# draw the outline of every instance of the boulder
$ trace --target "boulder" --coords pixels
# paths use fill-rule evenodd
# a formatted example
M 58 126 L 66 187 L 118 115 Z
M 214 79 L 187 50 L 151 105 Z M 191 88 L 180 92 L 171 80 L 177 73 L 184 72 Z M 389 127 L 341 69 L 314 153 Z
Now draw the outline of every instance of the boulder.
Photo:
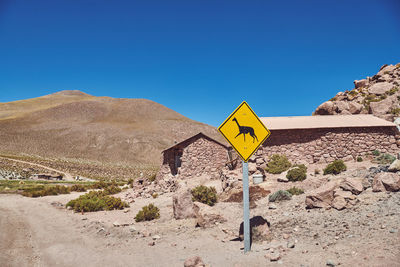
M 331 205 L 334 198 L 334 191 L 337 187 L 337 185 L 335 182 L 331 181 L 324 185 L 308 193 L 305 200 L 306 208 L 329 208 Z
M 195 256 L 190 258 L 189 258 L 185 260 L 184 265 L 184 267 L 205 267 L 205 265 L 201 258 L 199 256 Z
M 196 216 L 192 199 L 192 195 L 189 189 L 185 190 L 183 190 L 177 193 L 173 196 L 173 214 L 175 219 L 195 218 Z
M 377 95 L 381 95 L 390 90 L 394 87 L 394 85 L 387 82 L 381 82 L 373 85 L 368 89 L 369 93 Z
M 349 102 L 349 107 L 348 111 L 352 114 L 359 114 L 363 108 L 363 105 L 360 104 L 356 102 Z
M 260 242 L 268 240 L 271 240 L 271 232 L 269 228 L 270 227 L 270 223 L 265 219 L 261 216 L 255 216 L 250 219 L 250 237 L 253 242 Z M 243 232 L 244 234 L 244 228 L 243 221 L 240 225 L 239 230 L 239 236 L 240 240 L 244 240 Z
M 389 113 L 392 107 L 393 103 L 393 99 L 388 97 L 388 98 L 378 102 L 371 102 L 370 105 L 370 111 L 375 115 L 383 115 Z
M 381 192 L 383 191 L 396 192 L 400 190 L 400 175 L 395 173 L 383 172 L 379 172 L 381 173 L 376 174 L 373 181 L 372 186 L 373 192 Z
M 346 177 L 340 184 L 340 188 L 344 189 L 343 190 L 352 192 L 352 193 L 357 195 L 361 193 L 364 189 L 362 178 L 350 178 Z
M 367 80 L 365 79 L 361 80 L 355 80 L 354 82 L 355 88 L 365 87 L 367 84 Z
M 331 115 L 336 114 L 335 109 L 335 104 L 331 101 L 327 101 L 323 103 L 315 110 L 315 115 Z
M 349 103 L 345 101 L 336 101 L 335 103 L 336 107 L 336 111 L 339 113 L 343 113 L 344 111 L 348 111 L 349 109 Z
M 227 221 L 226 220 L 222 215 L 217 212 L 211 207 L 205 204 L 199 202 L 195 202 L 194 205 L 194 209 L 196 217 L 196 225 L 197 227 L 208 228 L 212 227 L 219 223 L 223 223 Z
M 332 202 L 332 207 L 338 210 L 341 210 L 345 208 L 347 203 L 344 197 L 340 196 L 336 196 Z
M 400 160 L 398 159 L 396 159 L 396 160 L 392 162 L 392 163 L 389 167 L 388 171 L 392 172 L 396 172 L 400 171 Z

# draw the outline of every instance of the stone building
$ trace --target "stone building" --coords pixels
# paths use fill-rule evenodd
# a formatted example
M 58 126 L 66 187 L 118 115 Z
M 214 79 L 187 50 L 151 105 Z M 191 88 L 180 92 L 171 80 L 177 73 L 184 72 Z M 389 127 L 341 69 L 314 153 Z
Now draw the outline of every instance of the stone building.
M 219 172 L 228 160 L 228 152 L 231 149 L 226 145 L 221 143 L 209 137 L 202 133 L 199 133 L 163 151 L 163 163 L 157 176 L 173 175 L 174 176 L 179 175 L 179 178 L 184 179 L 194 176 L 207 175 L 212 178 L 218 178 Z
M 354 160 L 358 157 L 376 150 L 387 153 L 396 154 L 400 152 L 400 133 L 396 126 L 396 124 L 376 117 L 372 115 L 326 115 L 321 116 L 273 117 L 265 117 L 259 118 L 271 132 L 270 136 L 250 159 L 249 169 L 252 173 L 258 168 L 264 168 L 271 155 L 276 154 L 285 154 L 293 163 L 326 163 L 331 162 L 335 159 Z M 163 152 L 163 162 L 159 175 L 176 174 L 183 178 L 193 176 L 208 175 L 212 178 L 218 177 L 219 170 L 223 169 L 227 162 L 232 161 L 237 155 L 232 156 L 231 148 L 212 139 L 200 133 L 168 149 Z M 241 166 L 239 160 L 237 166 Z
M 340 116 L 330 115 L 324 116 L 273 117 L 263 117 L 261 120 L 271 132 L 270 138 L 266 140 L 257 152 L 255 157 L 260 162 L 265 161 L 273 154 L 285 154 L 288 158 L 294 162 L 304 162 L 309 163 L 324 162 L 330 162 L 336 159 L 352 160 L 369 153 L 374 150 L 395 154 L 399 152 L 400 148 L 400 133 L 395 124 L 391 122 L 378 118 L 372 115 L 342 115 Z

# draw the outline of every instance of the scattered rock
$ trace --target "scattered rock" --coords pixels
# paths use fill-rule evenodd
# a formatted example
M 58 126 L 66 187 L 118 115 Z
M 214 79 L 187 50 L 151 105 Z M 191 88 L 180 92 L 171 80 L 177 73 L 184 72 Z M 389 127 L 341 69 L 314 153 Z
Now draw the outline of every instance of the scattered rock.
M 133 233 L 137 231 L 135 227 L 134 226 L 130 226 L 132 227 L 129 227 L 129 231 Z
M 196 226 L 206 228 L 212 227 L 216 225 L 216 223 L 222 223 L 226 222 L 226 219 L 220 214 L 211 207 L 205 204 L 199 202 L 195 202 L 194 205 L 194 209 L 196 217 Z
M 189 189 L 177 193 L 173 196 L 173 214 L 175 219 L 195 218 L 196 216 L 194 208 L 194 204 L 192 200 L 192 195 Z
M 373 192 L 381 192 L 383 191 L 396 192 L 400 190 L 400 175 L 395 173 L 383 172 L 382 172 L 375 175 L 372 185 Z
M 392 233 L 397 233 L 398 231 L 398 230 L 393 228 L 392 230 L 391 228 L 389 232 Z
M 294 248 L 295 246 L 295 242 L 293 240 L 289 240 L 287 244 L 287 248 Z
M 195 256 L 190 258 L 189 258 L 185 260 L 184 265 L 184 267 L 205 267 L 205 265 L 201 258 L 199 256 Z
M 117 221 L 116 220 L 113 224 L 114 227 L 118 227 L 122 225 Z
M 273 253 L 268 253 L 264 256 L 271 261 L 277 261 L 281 259 L 281 256 L 279 252 L 271 252 Z
M 261 216 L 256 216 L 250 219 L 250 230 L 251 240 L 255 241 L 255 242 L 268 240 L 271 239 L 271 233 L 269 227 L 270 227 L 270 223 L 265 219 Z M 240 225 L 239 230 L 239 236 L 240 240 L 244 240 L 243 232 L 244 234 L 244 230 L 243 221 Z
M 347 203 L 344 197 L 340 196 L 336 196 L 332 202 L 332 207 L 338 210 L 341 210 L 345 208 Z
M 157 240 L 161 238 L 159 235 L 154 235 L 153 238 L 153 240 Z
M 337 184 L 332 181 L 308 193 L 305 200 L 306 208 L 326 208 L 330 207 L 332 202 L 334 198 L 334 191 L 336 187 L 337 189 Z
M 268 208 L 274 210 L 278 208 L 277 207 L 275 204 L 271 203 L 270 203 L 268 207 L 270 207 Z
M 288 178 L 286 178 L 286 174 L 285 176 L 282 176 L 277 179 L 278 182 L 285 182 L 285 183 L 289 182 Z
M 395 159 L 397 160 L 393 161 L 391 165 L 389 166 L 388 171 L 392 172 L 396 172 L 400 171 L 400 161 L 399 159 Z
M 352 193 L 357 195 L 361 193 L 362 192 L 364 188 L 362 180 L 362 178 L 350 178 L 346 177 L 340 184 L 340 188 L 344 189 L 343 190 L 352 192 Z
M 156 244 L 154 243 L 156 242 L 152 241 L 147 244 L 150 246 L 154 246 Z
M 327 259 L 326 266 L 335 267 L 336 265 L 336 263 L 332 260 L 328 260 Z

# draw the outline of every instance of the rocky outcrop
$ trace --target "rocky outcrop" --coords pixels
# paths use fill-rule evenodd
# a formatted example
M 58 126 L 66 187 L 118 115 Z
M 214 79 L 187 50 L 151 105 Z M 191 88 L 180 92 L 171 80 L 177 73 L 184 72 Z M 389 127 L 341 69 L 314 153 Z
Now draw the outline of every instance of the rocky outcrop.
M 332 202 L 334 199 L 334 191 L 337 187 L 337 186 L 336 182 L 328 182 L 328 183 L 310 192 L 306 197 L 305 204 L 306 202 L 306 208 L 327 208 L 331 206 Z
M 250 230 L 251 240 L 257 242 L 259 242 L 271 239 L 270 223 L 264 218 L 261 216 L 255 216 L 250 219 Z M 244 235 L 243 236 L 244 231 L 244 228 L 243 221 L 240 225 L 239 230 L 239 239 L 243 241 Z
M 384 65 L 377 74 L 372 77 L 367 77 L 366 79 L 354 81 L 354 89 L 348 91 L 336 93 L 338 94 L 330 100 L 323 103 L 315 110 L 314 115 L 330 115 L 361 114 L 371 114 L 389 121 L 393 121 L 395 117 L 400 115 L 400 63 L 395 65 Z

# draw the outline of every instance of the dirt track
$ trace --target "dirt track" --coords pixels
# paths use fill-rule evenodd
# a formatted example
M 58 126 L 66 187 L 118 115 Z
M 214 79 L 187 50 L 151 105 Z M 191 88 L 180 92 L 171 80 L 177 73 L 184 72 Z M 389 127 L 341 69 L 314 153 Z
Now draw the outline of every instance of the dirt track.
M 171 195 L 163 195 L 156 199 L 137 199 L 128 210 L 87 213 L 83 215 L 58 207 L 53 203 L 65 203 L 69 200 L 77 197 L 80 193 L 73 193 L 68 195 L 50 196 L 35 199 L 23 197 L 19 195 L 0 195 L 0 266 L 182 266 L 185 259 L 194 256 L 200 256 L 208 266 L 274 266 L 278 264 L 265 259 L 266 244 L 253 244 L 250 254 L 243 254 L 241 242 L 229 241 L 235 236 L 225 234 L 224 229 L 235 233 L 241 220 L 241 204 L 219 203 L 214 207 L 223 213 L 229 222 L 207 229 L 194 228 L 194 219 L 182 220 L 172 220 Z M 260 200 L 259 206 L 250 213 L 260 214 L 271 221 L 275 238 L 286 246 L 285 240 L 281 237 L 283 233 L 291 233 L 298 241 L 295 248 L 284 251 L 281 266 L 324 266 L 328 258 L 344 266 L 399 266 L 399 233 L 389 233 L 390 228 L 398 229 L 398 218 L 400 195 L 392 194 L 365 192 L 361 203 L 355 210 L 343 211 L 333 211 L 313 210 L 309 212 L 300 208 L 295 208 L 296 203 L 304 203 L 304 195 L 278 205 L 278 210 L 270 211 L 265 209 L 265 200 Z M 138 210 L 149 201 L 153 202 L 161 209 L 161 218 L 155 221 L 136 224 L 133 219 Z M 341 227 L 346 222 L 350 227 L 346 237 Z M 154 246 L 149 246 L 155 235 L 160 235 L 162 239 L 157 239 Z M 115 221 L 129 226 L 113 227 Z M 334 237 L 337 232 L 343 232 L 338 240 Z M 334 242 L 327 248 L 322 247 L 328 242 Z M 297 232 L 292 232 L 296 225 L 300 227 Z M 313 237 L 314 233 L 319 233 L 320 237 Z M 386 225 L 385 229 L 380 228 L 382 224 Z M 371 212 L 374 216 L 368 217 Z
M 12 161 L 20 163 L 28 164 L 30 165 L 40 167 L 49 170 L 49 171 L 59 173 L 64 175 L 63 179 L 67 181 L 72 181 L 74 180 L 71 174 L 55 169 L 39 164 L 26 161 L 14 159 L 6 157 L 0 156 L 0 158 L 1 158 Z

